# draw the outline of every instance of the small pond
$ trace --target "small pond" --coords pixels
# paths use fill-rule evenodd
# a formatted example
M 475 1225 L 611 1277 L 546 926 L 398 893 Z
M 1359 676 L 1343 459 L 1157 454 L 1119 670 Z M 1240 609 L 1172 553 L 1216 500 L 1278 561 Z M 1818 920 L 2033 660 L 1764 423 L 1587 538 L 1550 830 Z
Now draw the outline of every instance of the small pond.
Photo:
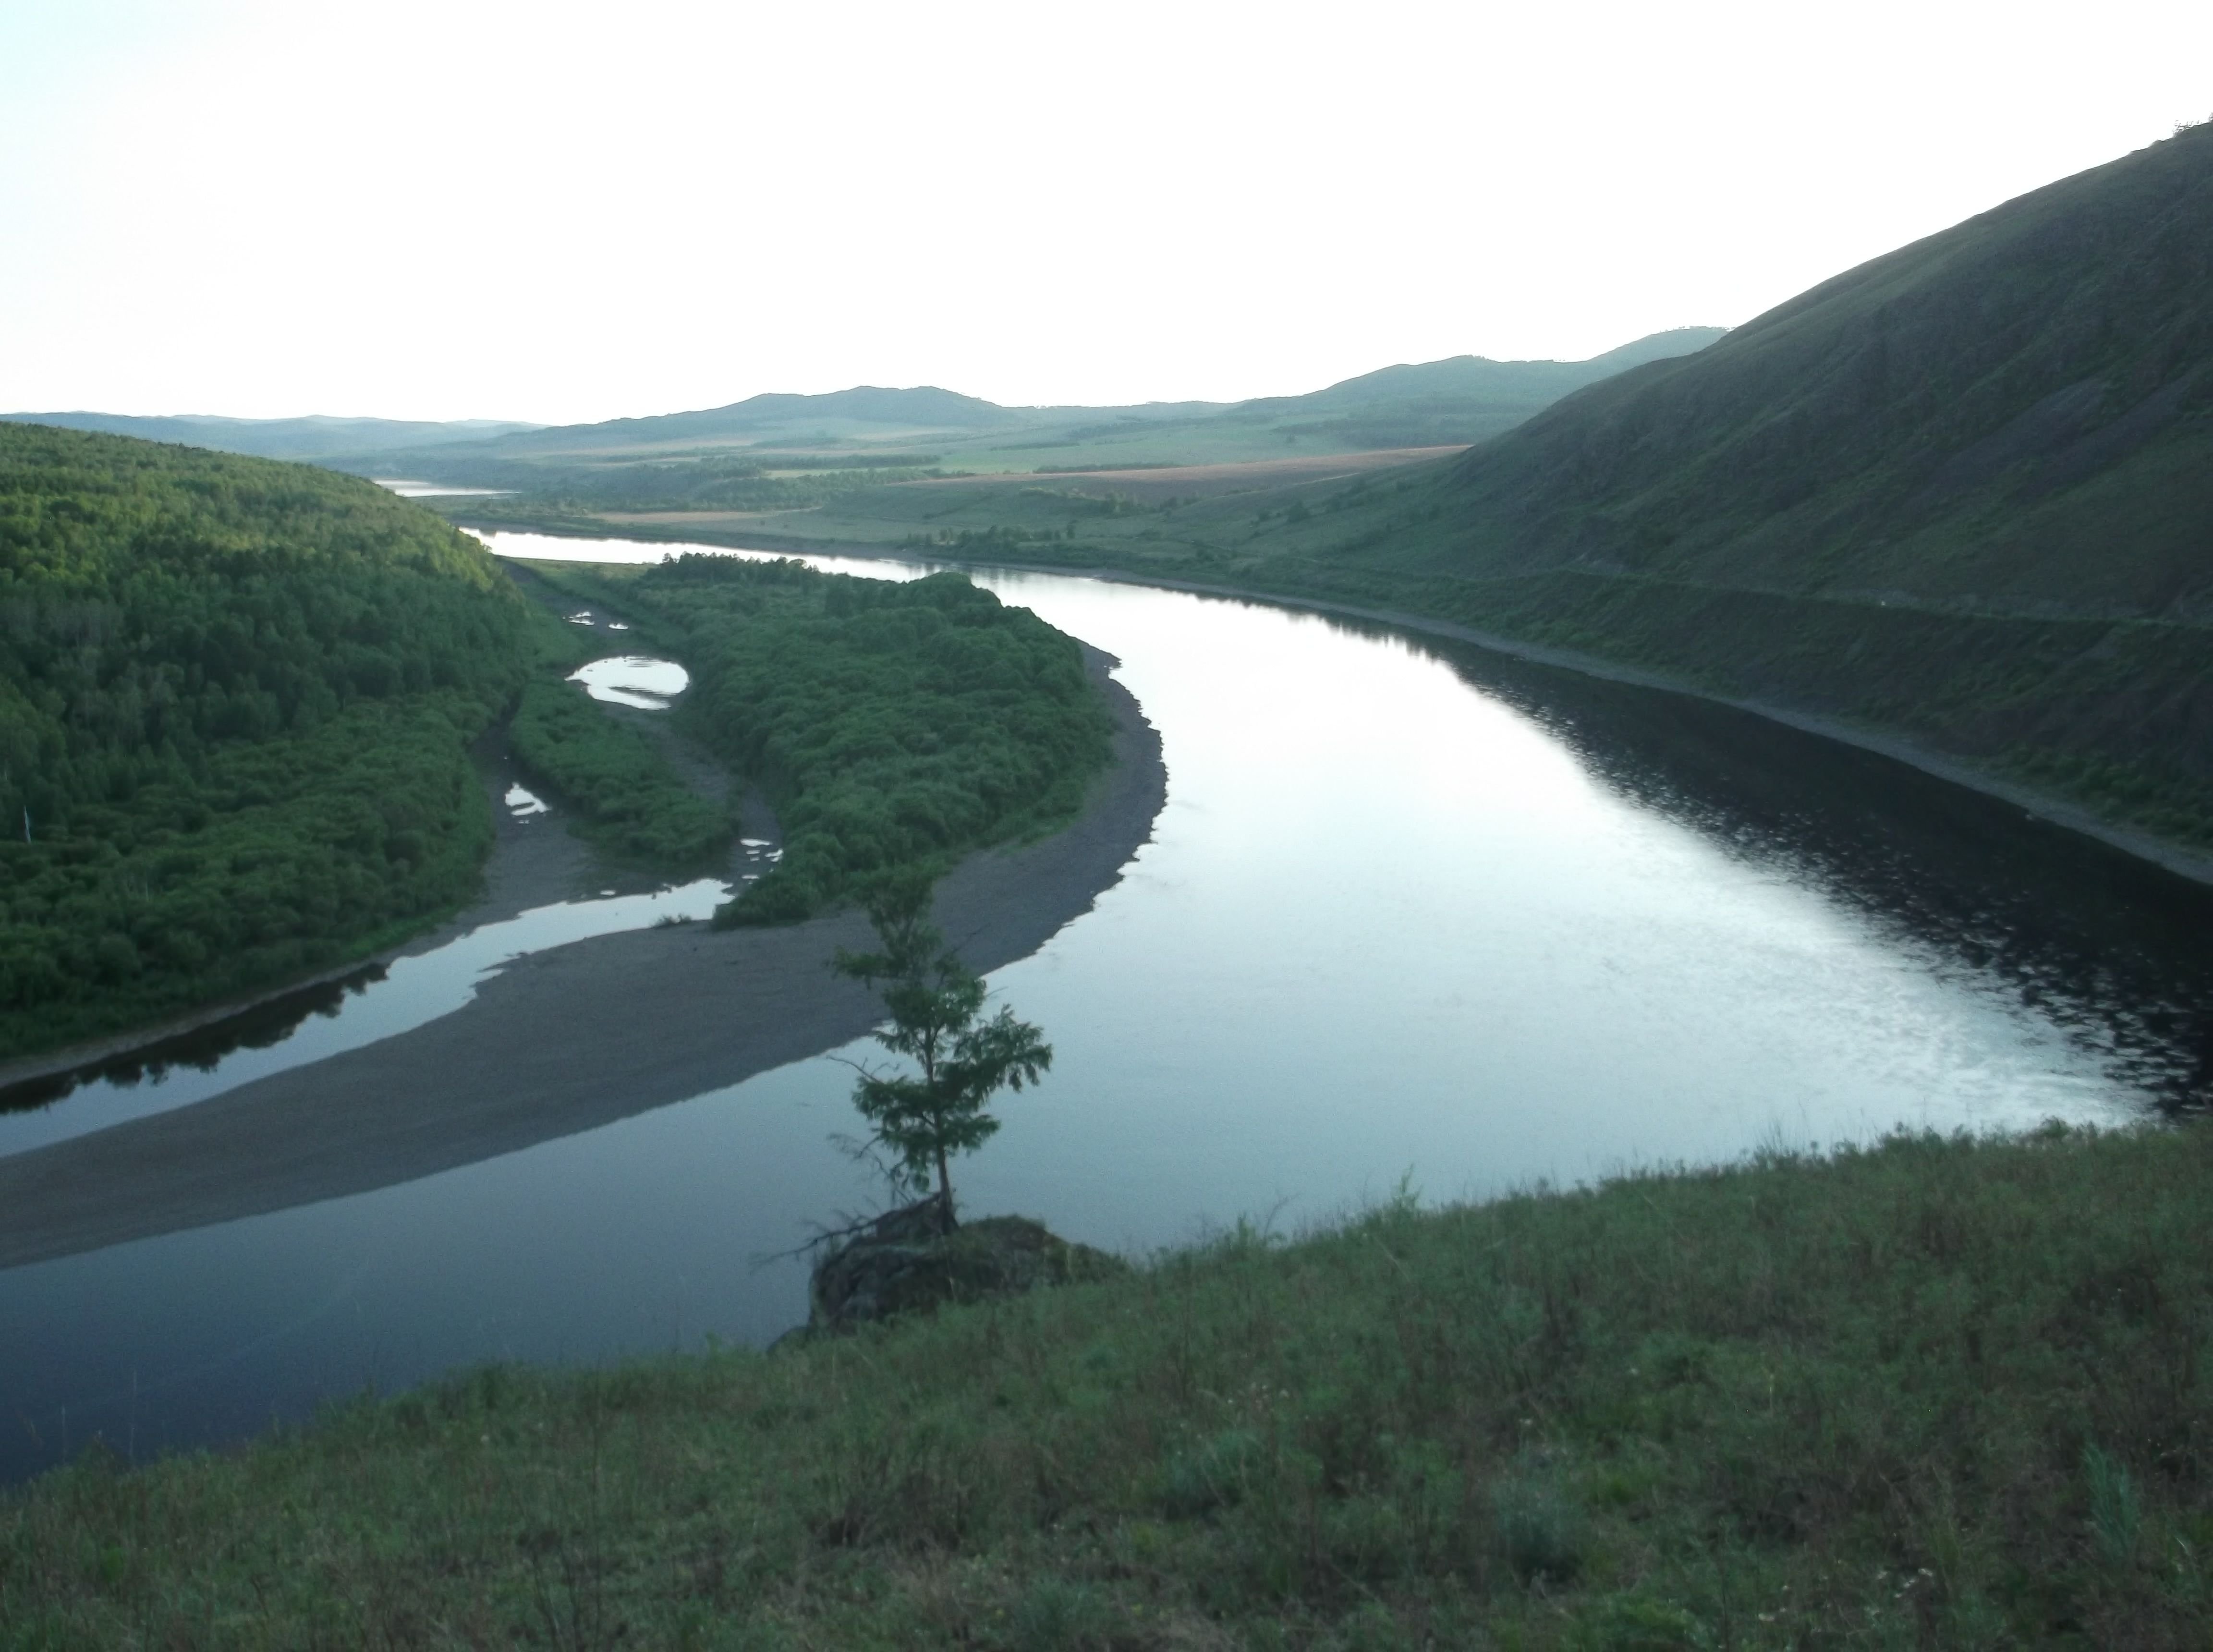
M 690 679 L 685 668 L 673 661 L 625 654 L 593 661 L 571 674 L 569 680 L 581 684 L 594 699 L 649 710 L 664 710 L 689 687 Z

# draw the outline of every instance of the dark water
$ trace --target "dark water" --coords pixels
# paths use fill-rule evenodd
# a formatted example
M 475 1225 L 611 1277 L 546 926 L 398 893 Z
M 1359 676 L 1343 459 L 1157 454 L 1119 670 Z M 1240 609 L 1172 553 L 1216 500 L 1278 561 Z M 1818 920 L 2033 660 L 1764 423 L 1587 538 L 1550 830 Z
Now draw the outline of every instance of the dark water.
M 1257 607 L 1052 576 L 1006 574 L 990 583 L 1108 651 L 1163 735 L 1171 790 L 1155 838 L 1094 910 L 991 982 L 1057 1048 L 1049 1082 L 1004 1104 L 1005 1131 L 960 1172 L 967 1208 L 1038 1214 L 1072 1237 L 1140 1252 L 1252 1215 L 1295 1228 L 1411 1182 L 1430 1200 L 1917 1129 L 2019 1129 L 2046 1118 L 2121 1122 L 2207 1101 L 2213 893 L 1897 764 L 1706 704 Z M 328 1399 L 491 1358 L 600 1360 L 704 1340 L 766 1341 L 803 1314 L 803 1276 L 789 1259 L 753 1265 L 876 1194 L 828 1138 L 852 1127 L 847 1068 L 818 1058 L 618 1125 L 385 1191 L 0 1273 L 0 1470 L 18 1475 L 101 1434 L 126 1452 L 218 1440 Z M 675 548 L 500 538 L 501 549 L 640 560 Z

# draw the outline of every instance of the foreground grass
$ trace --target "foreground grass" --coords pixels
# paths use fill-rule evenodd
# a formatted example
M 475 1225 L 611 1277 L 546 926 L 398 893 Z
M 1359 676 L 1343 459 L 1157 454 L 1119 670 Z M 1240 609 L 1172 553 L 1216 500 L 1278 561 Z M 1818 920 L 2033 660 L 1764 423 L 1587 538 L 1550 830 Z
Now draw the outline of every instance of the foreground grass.
M 359 1645 L 1165 1647 L 2204 1646 L 2213 1626 L 2207 1376 L 2213 1132 L 2192 1130 L 1991 1143 L 1906 1137 L 1820 1161 L 1789 1157 L 1429 1214 L 1405 1201 L 1295 1245 L 1242 1232 L 1115 1283 L 1064 1289 L 771 1356 L 734 1352 L 564 1375 L 499 1368 L 393 1400 L 366 1401 L 229 1456 L 173 1460 L 135 1473 L 90 1459 L 0 1500 L 0 1643 L 14 1646 Z

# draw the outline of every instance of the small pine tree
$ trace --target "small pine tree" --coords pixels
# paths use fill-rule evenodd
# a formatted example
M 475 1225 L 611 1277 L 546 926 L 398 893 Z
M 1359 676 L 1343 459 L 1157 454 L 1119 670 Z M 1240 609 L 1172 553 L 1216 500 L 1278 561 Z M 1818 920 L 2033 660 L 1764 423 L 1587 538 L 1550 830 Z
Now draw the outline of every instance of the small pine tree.
M 881 882 L 866 905 L 881 949 L 863 954 L 839 949 L 832 969 L 880 990 L 890 1020 L 874 1036 L 885 1048 L 913 1062 L 919 1073 L 880 1074 L 862 1067 L 854 1090 L 854 1103 L 872 1128 L 868 1145 L 889 1150 L 893 1183 L 918 1194 L 929 1194 L 934 1171 L 936 1199 L 946 1231 L 956 1225 L 948 1158 L 979 1148 L 1000 1126 L 985 1106 L 999 1090 L 1037 1083 L 1051 1065 L 1053 1053 L 1035 1026 L 1017 1020 L 1008 1006 L 982 1020 L 985 988 L 927 921 L 932 891 L 928 880 L 909 875 Z

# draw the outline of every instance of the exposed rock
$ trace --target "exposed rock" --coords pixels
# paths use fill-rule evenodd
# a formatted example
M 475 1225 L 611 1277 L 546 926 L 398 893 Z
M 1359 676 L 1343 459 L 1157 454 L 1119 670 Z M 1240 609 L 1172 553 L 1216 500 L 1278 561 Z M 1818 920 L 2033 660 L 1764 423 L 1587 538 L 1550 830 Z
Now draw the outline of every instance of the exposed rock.
M 808 1335 L 834 1333 L 900 1314 L 930 1311 L 943 1304 L 1020 1293 L 1038 1287 L 1106 1277 L 1127 1271 L 1127 1264 L 1100 1250 L 1058 1238 L 1036 1220 L 1017 1216 L 989 1217 L 945 1229 L 939 1204 L 933 1199 L 893 1210 L 830 1247 L 817 1260 L 811 1277 Z

